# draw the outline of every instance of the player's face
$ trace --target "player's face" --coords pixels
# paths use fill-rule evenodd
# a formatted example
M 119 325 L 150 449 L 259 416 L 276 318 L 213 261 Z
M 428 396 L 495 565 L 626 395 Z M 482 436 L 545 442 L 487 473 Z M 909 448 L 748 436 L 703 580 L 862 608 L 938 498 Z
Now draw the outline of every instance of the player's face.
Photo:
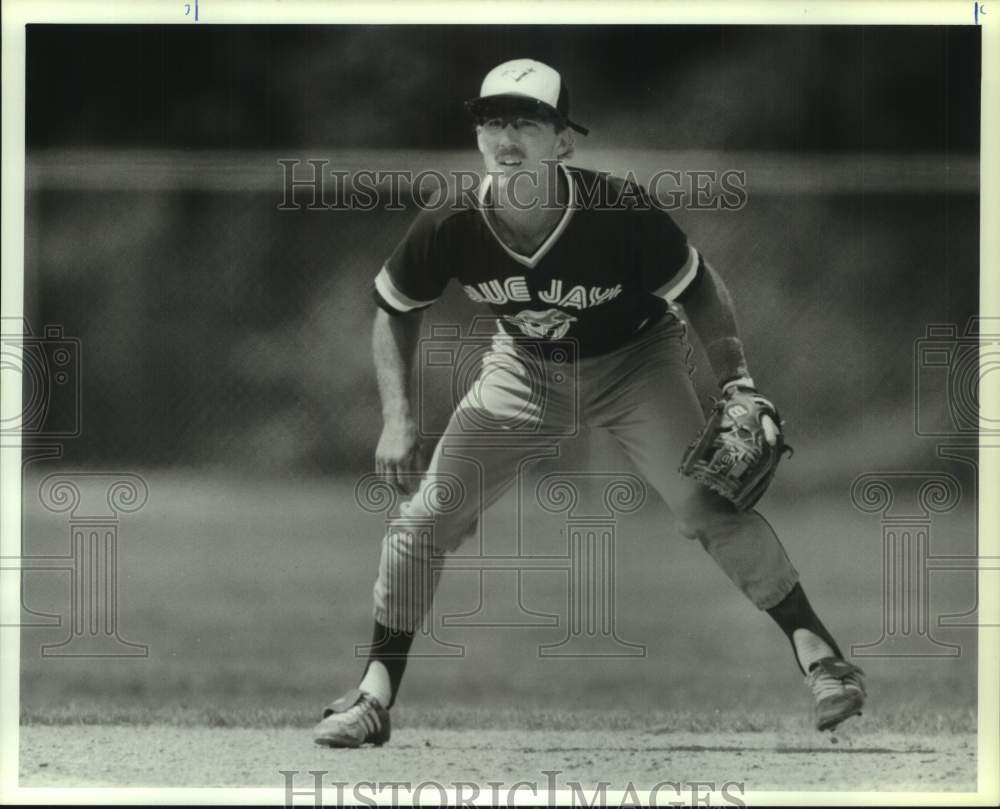
M 519 172 L 541 172 L 545 161 L 558 160 L 566 151 L 565 135 L 557 133 L 553 123 L 528 117 L 511 115 L 483 120 L 477 127 L 477 140 L 479 149 L 483 156 L 487 171 L 509 177 Z

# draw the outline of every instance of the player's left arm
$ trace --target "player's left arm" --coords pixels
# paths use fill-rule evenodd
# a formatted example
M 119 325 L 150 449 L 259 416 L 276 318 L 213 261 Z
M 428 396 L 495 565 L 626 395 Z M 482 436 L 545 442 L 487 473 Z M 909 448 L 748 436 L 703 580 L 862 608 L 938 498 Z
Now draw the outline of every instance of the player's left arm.
M 755 389 L 755 384 L 750 372 L 743 343 L 740 337 L 732 296 L 719 273 L 692 248 L 697 257 L 698 265 L 691 281 L 673 300 L 683 306 L 691 325 L 699 336 L 720 386 L 724 392 L 735 389 Z M 779 428 L 768 416 L 762 423 L 768 444 L 774 444 Z
M 636 187 L 636 198 L 643 203 L 636 212 L 642 282 L 649 293 L 684 307 L 689 321 L 704 345 L 710 362 L 725 396 L 738 389 L 755 389 L 739 333 L 732 297 L 719 274 L 690 242 L 668 213 L 660 208 L 643 188 Z M 768 442 L 773 444 L 778 432 L 777 426 L 767 417 L 768 424 L 762 425 Z
M 735 382 L 742 380 L 753 386 L 743 344 L 739 334 L 732 296 L 720 275 L 704 258 L 698 255 L 698 264 L 695 276 L 692 281 L 674 301 L 684 307 L 689 321 L 701 340 L 720 386 L 724 389 Z

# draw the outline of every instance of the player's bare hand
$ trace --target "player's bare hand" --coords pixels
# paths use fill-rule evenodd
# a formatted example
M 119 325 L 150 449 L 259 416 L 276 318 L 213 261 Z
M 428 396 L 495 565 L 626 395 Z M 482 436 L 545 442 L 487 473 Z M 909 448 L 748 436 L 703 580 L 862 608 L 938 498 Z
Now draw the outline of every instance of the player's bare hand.
M 424 471 L 423 458 L 415 424 L 411 419 L 386 421 L 376 449 L 375 458 L 375 472 L 400 491 L 409 494 L 416 490 L 419 476 Z

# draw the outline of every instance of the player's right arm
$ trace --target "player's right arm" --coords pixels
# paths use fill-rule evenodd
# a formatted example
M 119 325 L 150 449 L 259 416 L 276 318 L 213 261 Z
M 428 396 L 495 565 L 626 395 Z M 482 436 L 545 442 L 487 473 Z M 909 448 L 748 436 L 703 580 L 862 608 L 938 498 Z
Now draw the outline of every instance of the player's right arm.
M 423 472 L 423 460 L 421 456 L 415 417 L 412 410 L 411 387 L 414 357 L 422 319 L 422 310 L 394 315 L 379 307 L 374 318 L 372 345 L 378 388 L 382 404 L 383 428 L 375 453 L 375 469 L 387 482 L 405 492 L 413 491 L 416 474 Z
M 383 428 L 375 453 L 375 468 L 390 484 L 407 493 L 415 490 L 418 474 L 424 471 L 411 392 L 416 351 L 424 310 L 440 297 L 448 280 L 447 250 L 439 231 L 440 219 L 426 211 L 419 214 L 400 243 L 375 278 L 373 293 L 378 309 L 374 318 L 372 344 L 377 381 L 382 406 Z

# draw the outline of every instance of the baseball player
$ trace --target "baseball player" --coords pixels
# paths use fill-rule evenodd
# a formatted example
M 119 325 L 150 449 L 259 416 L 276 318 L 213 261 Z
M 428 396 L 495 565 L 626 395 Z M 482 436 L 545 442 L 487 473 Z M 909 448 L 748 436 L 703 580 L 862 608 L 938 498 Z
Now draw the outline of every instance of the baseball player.
M 315 743 L 335 747 L 385 744 L 390 738 L 390 709 L 396 699 L 415 632 L 429 610 L 440 571 L 431 557 L 454 550 L 476 525 L 482 512 L 516 480 L 522 460 L 542 445 L 556 445 L 572 418 L 609 430 L 646 481 L 665 499 L 682 535 L 698 542 L 753 604 L 770 615 L 789 639 L 796 661 L 814 695 L 816 726 L 823 731 L 860 712 L 866 697 L 861 670 L 844 659 L 838 645 L 810 606 L 796 571 L 769 523 L 754 509 L 742 509 L 710 487 L 679 473 L 682 456 L 707 421 L 691 384 L 686 323 L 698 331 L 724 398 L 748 394 L 769 405 L 759 423 L 770 446 L 782 439 L 776 412 L 755 389 L 738 333 L 731 298 L 719 274 L 640 185 L 567 165 L 576 134 L 588 131 L 570 118 L 567 87 L 556 69 L 532 59 L 518 59 L 498 65 L 485 76 L 479 97 L 467 102 L 486 172 L 477 194 L 420 213 L 376 277 L 373 351 L 385 425 L 376 450 L 376 470 L 410 496 L 384 537 L 374 593 L 374 630 L 370 655 L 358 686 L 331 704 L 314 730 Z M 475 302 L 488 304 L 497 319 L 497 331 L 476 382 L 457 406 L 423 474 L 410 386 L 422 312 L 436 301 L 453 278 Z M 575 350 L 575 375 L 557 375 L 539 369 L 538 357 L 569 343 Z

